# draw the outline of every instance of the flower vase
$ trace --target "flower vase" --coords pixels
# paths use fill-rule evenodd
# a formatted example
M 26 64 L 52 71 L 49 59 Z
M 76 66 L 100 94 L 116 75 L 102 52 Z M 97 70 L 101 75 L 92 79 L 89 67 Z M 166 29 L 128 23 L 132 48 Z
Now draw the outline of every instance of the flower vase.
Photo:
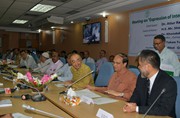
M 40 87 L 36 87 L 32 88 L 32 92 L 43 92 L 44 88 L 44 86 L 38 86 Z

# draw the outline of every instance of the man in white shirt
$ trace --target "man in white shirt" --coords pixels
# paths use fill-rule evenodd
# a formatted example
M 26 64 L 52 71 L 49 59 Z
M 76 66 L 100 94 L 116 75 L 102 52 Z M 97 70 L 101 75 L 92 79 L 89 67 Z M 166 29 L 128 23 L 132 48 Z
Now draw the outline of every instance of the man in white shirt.
M 59 59 L 59 57 L 58 52 L 54 51 L 53 53 L 52 51 L 52 55 L 51 59 L 52 57 L 52 62 L 51 62 L 49 67 L 45 73 L 49 75 L 51 75 L 57 73 L 59 70 L 63 65 L 63 64 Z
M 84 57 L 86 58 L 83 59 L 83 63 L 87 64 L 85 63 L 91 63 L 95 64 L 95 63 L 94 59 L 89 56 L 89 51 L 85 51 L 84 53 Z
M 67 63 L 57 72 L 58 76 L 57 80 L 58 79 L 60 81 L 64 81 L 62 82 L 66 81 L 71 80 L 73 76 L 70 69 L 71 69 L 71 65 L 70 58 L 72 54 L 68 54 L 67 61 L 69 63 Z
M 156 51 L 160 57 L 161 61 L 161 63 L 160 67 L 162 70 L 166 70 L 164 67 L 163 69 L 163 65 L 168 65 L 173 67 L 174 69 L 174 76 L 179 76 L 180 74 L 180 63 L 177 55 L 172 51 L 166 47 L 165 46 L 165 41 L 166 41 L 164 36 L 162 35 L 158 35 L 154 37 L 154 39 L 153 43 L 154 47 L 156 50 Z
M 39 62 L 38 67 L 33 70 L 33 71 L 38 72 L 45 73 L 49 67 L 51 62 L 53 61 L 49 58 L 49 53 L 48 52 L 44 52 L 44 54 L 43 52 L 40 58 L 40 64 Z
M 25 50 L 21 50 L 20 53 L 21 57 L 20 61 L 20 65 L 18 66 L 22 67 L 29 68 L 33 69 L 37 67 L 37 65 L 33 57 L 26 52 Z
M 106 55 L 106 51 L 105 50 L 101 50 L 99 54 L 100 54 L 100 58 L 97 60 L 96 65 L 96 72 L 98 73 L 102 64 L 105 62 L 108 62 L 108 59 L 104 56 Z

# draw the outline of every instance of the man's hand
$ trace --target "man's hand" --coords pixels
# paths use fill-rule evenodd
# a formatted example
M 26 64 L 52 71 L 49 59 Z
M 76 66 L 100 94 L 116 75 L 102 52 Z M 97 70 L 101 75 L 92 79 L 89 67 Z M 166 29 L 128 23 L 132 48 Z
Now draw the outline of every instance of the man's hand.
M 123 111 L 126 112 L 136 112 L 136 107 L 137 107 L 136 103 L 126 103 L 124 107 L 123 106 Z

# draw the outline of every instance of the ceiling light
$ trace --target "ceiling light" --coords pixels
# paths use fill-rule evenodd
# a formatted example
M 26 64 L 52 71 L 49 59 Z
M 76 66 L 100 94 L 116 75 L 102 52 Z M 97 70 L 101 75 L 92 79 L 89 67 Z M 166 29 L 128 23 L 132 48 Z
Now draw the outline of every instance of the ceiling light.
M 75 22 L 71 21 L 71 25 L 72 24 Z
M 27 20 L 14 20 L 13 23 L 16 24 L 24 24 L 29 21 Z
M 99 14 L 103 16 L 103 17 L 107 17 L 109 14 L 105 12 L 103 12 Z
M 29 10 L 32 11 L 39 12 L 43 12 L 43 13 L 47 12 L 52 9 L 56 7 L 57 6 L 48 5 L 38 4 L 31 9 Z
M 39 34 L 42 30 L 40 29 L 38 29 Z

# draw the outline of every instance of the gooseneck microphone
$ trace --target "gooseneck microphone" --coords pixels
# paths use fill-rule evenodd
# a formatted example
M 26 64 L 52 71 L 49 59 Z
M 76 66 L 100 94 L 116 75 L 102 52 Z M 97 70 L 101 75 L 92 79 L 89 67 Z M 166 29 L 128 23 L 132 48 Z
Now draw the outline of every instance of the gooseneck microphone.
M 46 99 L 46 97 L 40 93 L 40 91 L 36 88 L 22 83 L 14 81 L 14 80 L 7 78 L 6 79 L 6 80 L 14 82 L 23 86 L 26 86 L 35 90 L 39 93 L 37 94 L 32 96 L 31 99 L 35 102 L 45 101 Z M 12 95 L 12 97 L 13 97 L 13 96 Z
M 71 84 L 66 87 L 68 89 L 78 82 L 86 77 L 94 72 L 94 70 L 91 71 L 82 77 L 75 81 Z M 63 91 L 58 94 L 63 94 L 67 92 L 67 90 L 65 91 Z
M 164 87 L 161 92 L 155 100 L 148 109 L 145 113 L 142 118 L 145 118 L 150 110 L 151 110 L 154 105 L 160 97 L 166 90 Z
M 56 118 L 63 118 L 63 117 L 55 115 L 55 114 L 50 113 L 37 109 L 35 109 L 35 108 L 25 104 L 23 104 L 22 107 L 26 109 L 31 111 L 35 111 L 41 113 L 42 113 L 51 117 Z

